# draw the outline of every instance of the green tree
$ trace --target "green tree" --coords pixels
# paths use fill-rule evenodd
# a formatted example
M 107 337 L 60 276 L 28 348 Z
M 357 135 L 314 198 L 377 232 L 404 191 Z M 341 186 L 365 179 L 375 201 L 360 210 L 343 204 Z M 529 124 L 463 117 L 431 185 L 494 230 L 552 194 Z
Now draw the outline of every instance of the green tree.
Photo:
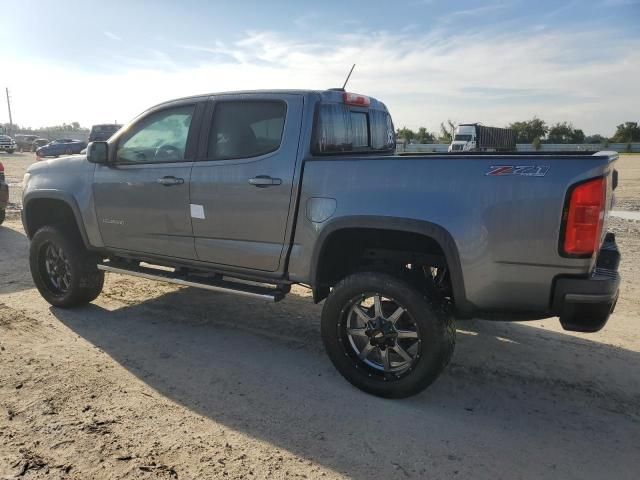
M 572 125 L 566 122 L 557 123 L 549 128 L 548 135 L 548 143 L 568 143 L 570 137 L 573 130 Z
M 627 142 L 640 142 L 640 127 L 638 122 L 626 122 L 621 124 L 616 127 L 616 131 L 614 135 L 611 139 L 612 142 L 620 143 Z
M 545 136 L 549 130 L 544 120 L 540 120 L 537 116 L 532 118 L 533 119 L 522 122 L 514 122 L 508 127 L 516 131 L 516 142 L 521 143 L 532 143 L 535 139 L 539 140 Z
M 551 127 L 548 132 L 548 143 L 583 143 L 585 139 L 585 136 L 583 131 L 579 129 L 574 129 L 572 124 L 567 122 L 560 123 L 557 123 Z
M 397 129 L 396 134 L 397 139 L 403 139 L 407 141 L 405 142 L 409 142 L 412 140 L 416 137 L 416 133 L 412 130 L 406 127 L 404 127 L 400 129 Z
M 588 136 L 584 139 L 584 143 L 593 144 L 598 144 L 605 143 L 607 142 L 607 138 L 599 134 L 595 134 Z
M 581 144 L 584 143 L 585 137 L 583 130 L 579 129 L 574 129 L 572 133 L 571 139 L 571 143 L 577 144 Z
M 509 125 L 510 128 L 516 131 L 517 139 L 517 143 L 533 143 L 534 140 L 544 138 L 549 129 L 544 121 L 536 117 L 535 117 L 530 120 L 526 121 L 515 122 Z
M 88 129 L 83 127 L 77 122 L 72 122 L 68 124 L 66 122 L 61 124 L 57 125 L 42 127 L 35 130 L 38 131 L 52 131 L 56 132 L 67 131 L 88 131 Z
M 449 143 L 452 141 L 454 132 L 455 132 L 456 126 L 455 122 L 454 122 L 449 119 L 445 122 L 441 122 L 440 127 L 440 136 L 438 140 L 443 143 Z
M 426 128 L 424 127 L 420 127 L 417 132 L 415 138 L 418 143 L 424 144 L 429 143 L 433 143 L 435 139 L 435 137 L 432 133 L 428 132 Z

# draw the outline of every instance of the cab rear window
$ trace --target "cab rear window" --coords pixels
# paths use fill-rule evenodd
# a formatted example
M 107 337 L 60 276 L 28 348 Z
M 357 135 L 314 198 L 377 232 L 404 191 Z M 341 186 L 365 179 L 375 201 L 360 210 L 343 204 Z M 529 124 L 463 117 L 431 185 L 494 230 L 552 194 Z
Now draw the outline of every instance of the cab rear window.
M 392 152 L 395 148 L 395 137 L 393 125 L 390 115 L 385 110 L 354 108 L 348 105 L 339 103 L 323 103 L 319 105 L 314 131 L 312 150 L 314 154 L 353 153 L 378 152 Z

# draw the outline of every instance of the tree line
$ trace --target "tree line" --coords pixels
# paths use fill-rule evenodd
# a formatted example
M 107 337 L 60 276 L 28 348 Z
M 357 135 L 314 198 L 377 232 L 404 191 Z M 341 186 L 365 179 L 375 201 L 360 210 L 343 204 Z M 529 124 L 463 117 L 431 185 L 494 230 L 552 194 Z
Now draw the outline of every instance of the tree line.
M 542 143 L 561 144 L 596 144 L 640 142 L 640 124 L 636 122 L 625 122 L 617 126 L 615 134 L 609 138 L 599 134 L 586 136 L 583 130 L 575 128 L 570 122 L 559 122 L 550 126 L 543 120 L 533 116 L 531 120 L 514 122 L 506 127 L 515 130 L 518 143 L 538 144 Z M 430 132 L 423 126 L 414 131 L 406 127 L 397 129 L 396 134 L 399 142 L 403 140 L 409 143 L 450 143 L 455 131 L 456 123 L 450 120 L 440 123 L 440 132 Z
M 26 127 L 15 124 L 11 125 L 7 123 L 0 124 L 0 129 L 7 132 L 23 134 L 37 134 L 43 132 L 88 132 L 89 129 L 81 126 L 78 122 L 72 122 L 67 124 L 67 123 L 37 128 Z

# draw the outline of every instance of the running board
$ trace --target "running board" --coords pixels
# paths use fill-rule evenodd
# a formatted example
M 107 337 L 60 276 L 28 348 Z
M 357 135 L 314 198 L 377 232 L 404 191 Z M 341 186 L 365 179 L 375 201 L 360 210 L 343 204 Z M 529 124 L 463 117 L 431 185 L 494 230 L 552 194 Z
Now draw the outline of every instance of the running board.
M 285 294 L 282 290 L 261 285 L 226 280 L 222 277 L 212 278 L 195 276 L 197 275 L 182 274 L 167 270 L 163 270 L 134 264 L 129 265 L 118 263 L 104 262 L 106 263 L 98 263 L 97 268 L 104 271 L 128 275 L 185 286 L 194 287 L 216 292 L 234 294 L 268 301 L 277 302 L 284 298 Z

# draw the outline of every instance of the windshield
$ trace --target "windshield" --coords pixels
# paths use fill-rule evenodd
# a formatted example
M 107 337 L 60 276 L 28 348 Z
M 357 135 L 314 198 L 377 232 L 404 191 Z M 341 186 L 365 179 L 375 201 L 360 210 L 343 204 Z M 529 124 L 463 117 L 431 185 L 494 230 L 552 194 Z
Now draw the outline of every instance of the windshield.
M 459 135 L 455 135 L 454 141 L 471 141 L 472 137 L 472 135 L 467 135 L 457 134 Z

